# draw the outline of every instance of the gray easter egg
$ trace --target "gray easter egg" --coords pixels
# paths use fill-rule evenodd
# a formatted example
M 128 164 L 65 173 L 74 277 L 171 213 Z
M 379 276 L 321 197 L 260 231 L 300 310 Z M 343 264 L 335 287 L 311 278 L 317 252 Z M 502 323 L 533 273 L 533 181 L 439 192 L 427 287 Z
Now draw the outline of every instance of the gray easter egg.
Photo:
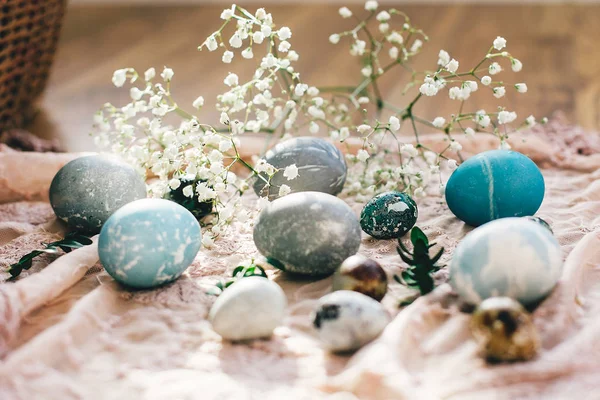
M 265 181 L 268 177 L 263 173 L 254 181 L 253 190 L 260 196 L 268 196 L 270 200 L 277 198 L 279 190 L 282 184 L 288 185 L 292 192 L 315 191 L 336 195 L 342 191 L 346 179 L 347 169 L 343 154 L 332 144 L 324 139 L 312 137 L 300 137 L 288 140 L 278 144 L 265 154 L 265 161 L 280 170 L 272 178 L 268 187 Z M 294 163 L 298 169 L 298 176 L 290 181 L 283 175 L 284 169 Z
M 129 165 L 117 158 L 101 155 L 94 155 L 78 158 L 68 163 L 60 169 L 53 179 L 50 188 L 50 203 L 57 217 L 65 221 L 72 229 L 93 234 L 100 232 L 101 227 L 116 210 L 133 201 L 146 198 L 146 186 L 144 181 L 134 169 Z
M 318 306 L 313 315 L 313 324 L 324 347 L 333 352 L 344 352 L 356 350 L 379 336 L 390 321 L 390 317 L 381 304 L 377 301 L 363 294 L 354 291 L 342 290 L 323 296 L 319 301 Z
M 282 324 L 287 303 L 285 295 L 280 286 L 266 278 L 260 277 L 247 277 L 239 280 L 226 289 L 217 299 L 210 310 L 209 319 L 215 331 L 225 339 L 235 341 L 265 338 L 270 337 L 276 327 Z
M 331 274 L 341 265 L 344 260 L 358 251 L 361 240 L 361 228 L 357 217 L 352 210 L 343 200 L 328 194 L 317 192 L 300 192 L 288 195 L 273 201 L 262 210 L 255 224 L 253 236 L 255 245 L 271 264 L 289 272 L 314 276 L 321 276 Z

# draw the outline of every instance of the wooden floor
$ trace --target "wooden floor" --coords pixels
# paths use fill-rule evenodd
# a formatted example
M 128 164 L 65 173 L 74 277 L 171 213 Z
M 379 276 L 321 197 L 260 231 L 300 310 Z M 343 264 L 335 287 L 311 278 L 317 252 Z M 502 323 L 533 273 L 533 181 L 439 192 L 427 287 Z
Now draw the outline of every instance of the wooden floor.
M 221 6 L 147 8 L 139 6 L 73 6 L 68 11 L 56 60 L 47 91 L 41 103 L 42 109 L 30 129 L 42 137 L 58 137 L 70 151 L 93 150 L 93 143 L 89 135 L 93 113 L 105 102 L 120 104 L 127 100 L 127 91 L 115 88 L 111 83 L 112 72 L 118 68 L 131 66 L 143 71 L 150 66 L 160 67 L 167 65 L 175 70 L 173 93 L 179 105 L 190 104 L 195 97 L 202 94 L 209 105 L 225 87 L 222 82 L 229 69 L 233 72 L 251 64 L 234 63 L 227 68 L 220 61 L 220 54 L 196 51 L 197 46 L 218 26 Z M 589 128 L 600 129 L 600 5 L 512 5 L 508 6 L 474 5 L 412 5 L 400 8 L 411 16 L 415 24 L 426 31 L 431 39 L 415 66 L 431 70 L 435 65 L 439 48 L 446 49 L 465 66 L 473 66 L 487 50 L 496 36 L 502 34 L 508 41 L 508 50 L 524 63 L 523 71 L 517 75 L 507 74 L 506 81 L 526 81 L 529 87 L 529 94 L 508 96 L 504 104 L 524 117 L 532 113 L 541 116 L 550 116 L 556 110 L 563 111 L 571 120 Z M 271 6 L 266 10 L 273 13 L 276 24 L 289 26 L 293 32 L 292 44 L 301 56 L 297 68 L 305 81 L 317 85 L 335 85 L 358 81 L 358 66 L 347 55 L 347 46 L 329 44 L 327 38 L 333 32 L 342 31 L 350 26 L 336 14 L 338 6 L 313 5 Z M 427 118 L 454 113 L 456 104 L 441 96 L 418 111 Z M 407 101 L 401 96 L 402 76 L 395 75 L 388 78 L 381 91 L 400 106 Z M 499 102 L 488 94 L 477 105 L 491 110 Z M 218 121 L 217 112 L 207 110 L 201 115 L 208 124 Z

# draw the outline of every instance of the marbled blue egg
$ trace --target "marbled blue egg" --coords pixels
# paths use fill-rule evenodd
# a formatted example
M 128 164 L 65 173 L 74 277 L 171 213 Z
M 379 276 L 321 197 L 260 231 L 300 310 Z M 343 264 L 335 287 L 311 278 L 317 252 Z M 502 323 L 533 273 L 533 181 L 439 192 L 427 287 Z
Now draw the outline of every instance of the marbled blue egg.
M 488 297 L 504 296 L 513 298 L 525 305 L 532 304 L 544 298 L 554 287 L 561 275 L 563 262 L 560 245 L 550 231 L 539 224 L 522 218 L 505 218 L 487 223 L 469 233 L 459 244 L 454 253 L 450 268 L 450 283 L 454 289 L 467 302 L 477 304 Z
M 538 210 L 543 200 L 545 188 L 544 180 L 540 170 L 529 158 L 520 153 L 507 150 L 493 150 L 478 154 L 464 162 L 452 175 L 448 181 L 445 192 L 448 206 L 453 213 L 460 219 L 470 225 L 477 226 L 498 218 L 527 216 L 532 215 Z
M 100 232 L 98 248 L 100 260 L 109 274 L 120 283 L 133 288 L 152 288 L 172 281 L 178 278 L 193 261 L 201 246 L 201 232 L 199 223 L 193 215 L 183 207 L 171 201 L 153 198 L 134 201 L 117 210 L 107 221 Z

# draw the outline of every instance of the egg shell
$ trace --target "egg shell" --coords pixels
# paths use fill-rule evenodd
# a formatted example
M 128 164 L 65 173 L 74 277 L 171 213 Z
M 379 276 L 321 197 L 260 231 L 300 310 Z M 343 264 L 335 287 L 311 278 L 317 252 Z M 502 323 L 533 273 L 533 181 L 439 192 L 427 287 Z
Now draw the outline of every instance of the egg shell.
M 322 344 L 325 348 L 333 352 L 345 352 L 355 350 L 378 337 L 390 321 L 389 315 L 379 302 L 363 294 L 354 291 L 340 290 L 324 296 L 318 301 L 318 306 L 313 316 L 313 323 Z
M 362 230 L 366 233 L 377 239 L 390 239 L 399 238 L 405 235 L 416 223 L 418 216 L 418 209 L 416 203 L 408 194 L 394 191 L 390 191 L 376 196 L 365 205 L 361 213 L 360 220 Z
M 57 217 L 65 221 L 70 228 L 83 232 L 93 234 L 100 232 L 101 227 L 115 211 L 126 204 L 136 200 L 146 198 L 147 194 L 145 182 L 132 167 L 116 157 L 101 155 L 92 155 L 78 158 L 68 163 L 60 169 L 51 182 L 49 193 L 50 203 Z
M 506 218 L 487 223 L 469 233 L 458 245 L 452 258 L 450 270 L 450 282 L 455 291 L 467 302 L 477 304 L 490 297 L 504 296 L 516 299 L 524 305 L 534 304 L 547 296 L 554 287 L 561 275 L 563 262 L 561 248 L 555 237 L 545 228 L 539 224 L 522 218 Z
M 285 295 L 280 286 L 266 278 L 260 277 L 249 277 L 240 279 L 227 288 L 217 299 L 210 310 L 209 318 L 214 330 L 224 338 L 233 341 L 266 338 L 270 337 L 276 327 L 282 324 L 285 313 L 287 302 Z
M 318 192 L 298 192 L 274 200 L 263 209 L 255 223 L 253 235 L 255 245 L 263 256 L 267 257 L 270 263 L 281 266 L 287 272 L 316 276 L 332 274 L 344 260 L 358 251 L 361 240 L 360 224 L 352 209 L 343 201 L 335 196 Z
M 260 196 L 268 196 L 271 201 L 279 197 L 279 190 L 282 184 L 289 185 L 291 192 L 316 191 L 336 195 L 342 191 L 347 176 L 347 167 L 342 152 L 332 144 L 324 139 L 313 137 L 298 137 L 279 143 L 266 153 L 264 158 L 266 162 L 280 170 L 271 178 L 270 185 L 267 189 L 265 181 L 269 177 L 262 172 L 262 179 L 256 179 L 253 185 L 254 191 Z M 298 176 L 290 181 L 283 175 L 285 168 L 293 164 L 298 168 Z
M 472 157 L 459 166 L 448 180 L 445 191 L 446 200 L 449 208 L 459 219 L 472 226 L 478 226 L 495 219 L 507 217 L 518 217 L 532 215 L 538 210 L 543 200 L 545 188 L 544 179 L 541 172 L 534 162 L 524 155 L 515 151 L 503 150 L 493 150 L 484 152 Z
M 332 288 L 334 291 L 339 290 L 352 290 L 366 295 L 378 301 L 384 297 L 387 291 L 388 283 L 387 276 L 384 270 L 378 262 L 359 254 L 356 254 L 346 259 L 339 268 L 335 271 L 332 281 Z
M 116 281 L 133 288 L 153 288 L 177 279 L 193 261 L 200 248 L 202 236 L 199 223 L 193 215 L 183 207 L 171 201 L 155 198 L 139 200 L 128 204 L 116 211 L 103 226 L 99 238 L 99 257 L 106 270 Z

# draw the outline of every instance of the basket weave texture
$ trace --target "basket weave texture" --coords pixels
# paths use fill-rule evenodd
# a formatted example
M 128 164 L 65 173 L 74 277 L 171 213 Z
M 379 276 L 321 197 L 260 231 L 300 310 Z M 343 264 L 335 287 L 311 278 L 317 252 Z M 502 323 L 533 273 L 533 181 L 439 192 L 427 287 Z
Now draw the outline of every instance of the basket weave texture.
M 33 103 L 43 91 L 47 81 L 57 44 L 61 26 L 66 6 L 66 0 L 0 0 L 0 133 L 6 129 L 21 127 L 34 113 Z

